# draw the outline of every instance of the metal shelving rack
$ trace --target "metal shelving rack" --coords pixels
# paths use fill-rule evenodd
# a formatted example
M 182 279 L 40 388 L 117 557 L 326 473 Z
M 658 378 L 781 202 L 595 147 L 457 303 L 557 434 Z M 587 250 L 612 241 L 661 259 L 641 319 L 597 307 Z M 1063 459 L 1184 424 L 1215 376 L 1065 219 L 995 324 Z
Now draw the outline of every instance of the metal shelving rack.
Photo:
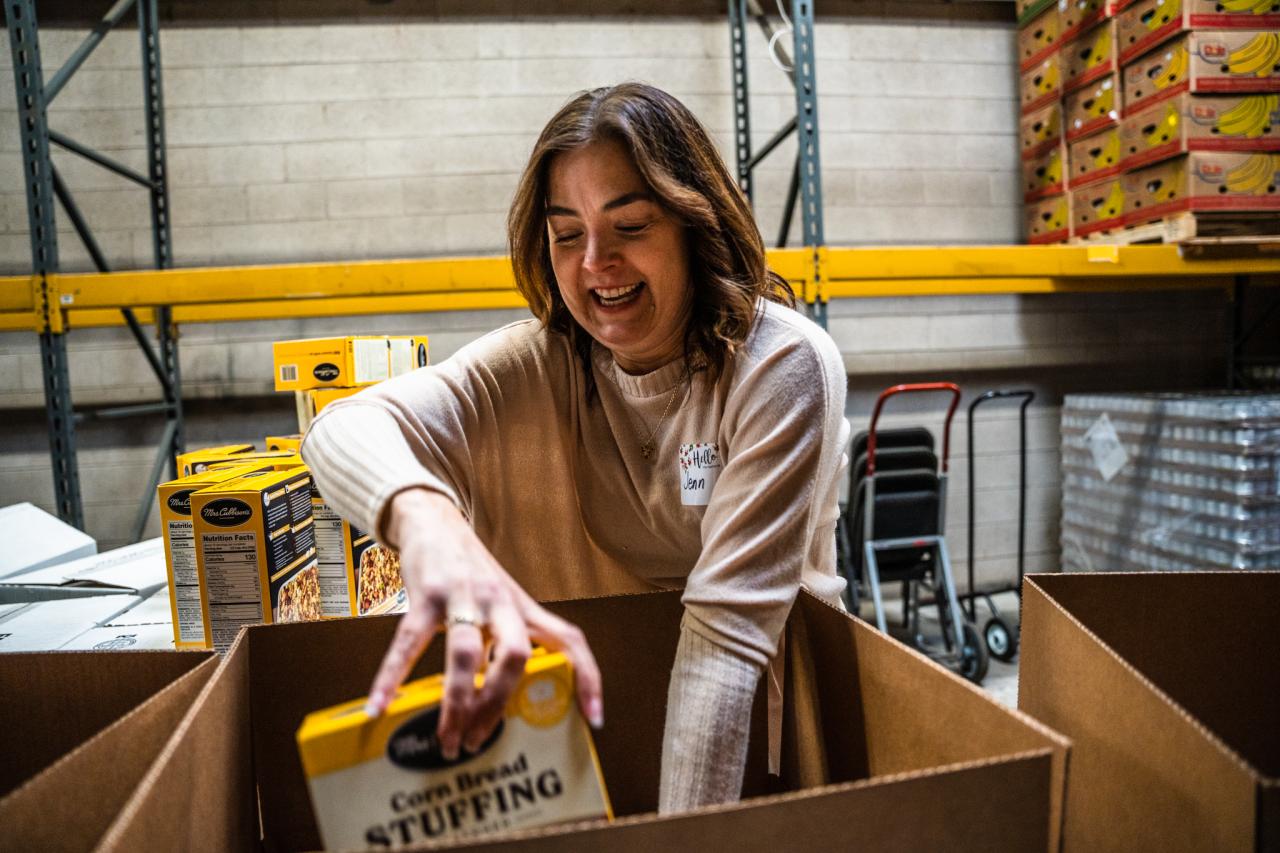
M 155 488 L 167 463 L 170 475 L 176 475 L 174 456 L 183 450 L 183 420 L 177 336 L 169 306 L 161 305 L 149 311 L 158 338 L 153 349 L 131 304 L 118 306 L 120 320 L 128 326 L 161 386 L 162 401 L 76 412 L 72 405 L 66 338 L 68 328 L 61 308 L 68 297 L 52 285 L 59 268 L 54 199 L 60 203 L 100 274 L 110 270 L 86 220 L 50 158 L 51 142 L 143 187 L 149 193 L 155 268 L 163 270 L 172 267 L 160 45 L 156 0 L 117 0 L 51 79 L 44 81 L 34 0 L 5 0 L 5 16 L 10 38 L 28 205 L 33 272 L 30 289 L 35 332 L 39 333 L 57 512 L 62 519 L 83 529 L 84 521 L 76 449 L 76 422 L 89 418 L 117 418 L 164 413 L 166 426 L 134 529 L 134 539 L 140 538 Z M 106 35 L 136 6 L 141 52 L 142 86 L 148 169 L 146 176 L 48 127 L 47 108 Z

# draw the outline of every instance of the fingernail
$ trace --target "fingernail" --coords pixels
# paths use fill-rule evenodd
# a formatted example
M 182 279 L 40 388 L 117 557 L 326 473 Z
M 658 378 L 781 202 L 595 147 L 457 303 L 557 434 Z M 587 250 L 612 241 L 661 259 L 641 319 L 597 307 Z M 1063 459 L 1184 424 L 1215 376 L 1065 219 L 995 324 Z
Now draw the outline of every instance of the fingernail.
M 599 699 L 591 699 L 588 705 L 588 720 L 593 729 L 601 729 L 604 724 L 602 704 Z
M 469 753 L 473 754 L 478 752 L 483 744 L 484 740 L 482 737 L 468 737 L 464 743 L 464 749 Z
M 456 741 L 442 742 L 441 747 L 441 752 L 446 761 L 453 761 L 457 759 L 459 751 L 458 745 Z
M 382 709 L 379 703 L 371 697 L 365 704 L 364 709 L 365 713 L 371 718 L 375 718 L 381 715 Z

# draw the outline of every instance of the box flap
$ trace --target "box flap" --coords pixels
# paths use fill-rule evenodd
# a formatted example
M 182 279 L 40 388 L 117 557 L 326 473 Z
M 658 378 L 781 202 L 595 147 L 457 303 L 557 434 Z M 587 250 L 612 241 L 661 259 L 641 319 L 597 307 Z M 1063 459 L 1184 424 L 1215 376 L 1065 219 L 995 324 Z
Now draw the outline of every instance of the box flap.
M 1059 588 L 1053 581 L 1087 576 L 1029 576 L 1024 586 L 1019 707 L 1073 740 L 1063 826 L 1064 845 L 1073 850 L 1252 850 L 1256 793 L 1253 774 L 1199 724 L 1104 643 L 1041 586 Z M 1123 607 L 1119 600 L 1098 603 L 1101 608 Z
M 5 849 L 79 851 L 92 849 L 119 811 L 217 665 L 216 657 L 199 654 L 192 656 L 203 661 L 0 801 L 0 825 L 4 826 Z
M 0 731 L 22 731 L 22 738 L 11 739 L 5 750 L 5 761 L 0 762 L 0 795 L 8 792 L 210 657 L 206 652 L 121 652 L 117 653 L 43 652 L 0 655 L 0 694 L 6 698 L 0 705 Z
M 60 589 L 66 589 L 68 598 L 86 589 L 115 592 L 127 592 L 146 596 L 167 585 L 167 577 L 163 542 L 159 537 L 120 548 L 33 571 L 25 572 L 0 587 L 1 600 L 17 601 L 56 598 Z M 23 599 L 22 594 L 25 587 L 35 587 L 30 592 L 37 597 Z
M 95 595 L 88 597 L 34 603 L 6 618 L 0 628 L 0 652 L 23 652 L 56 650 L 87 630 L 107 622 L 127 608 L 131 599 L 124 595 Z
M 98 852 L 129 853 L 152 850 L 182 851 L 199 850 L 243 851 L 260 849 L 256 798 L 250 756 L 248 684 L 248 650 L 243 643 L 233 646 L 211 678 L 206 682 L 173 733 L 103 837 Z M 191 656 L 192 652 L 176 652 L 169 655 Z
M 63 651 L 92 651 L 137 649 L 160 650 L 171 650 L 175 648 L 172 626 L 168 624 L 143 624 L 131 625 L 105 626 L 90 628 L 59 648 Z
M 24 502 L 0 508 L 0 536 L 7 546 L 0 553 L 0 578 L 9 578 L 48 566 L 52 566 L 75 558 L 95 554 L 98 546 L 93 538 L 30 503 Z
M 1275 604 L 1280 601 L 1280 572 L 1199 572 L 1195 573 L 1110 573 L 1037 576 L 1036 583 L 1097 637 L 1211 731 L 1263 777 L 1280 777 L 1280 725 L 1258 725 L 1263 720 L 1280 721 L 1280 656 L 1263 651 L 1274 646 L 1280 623 Z

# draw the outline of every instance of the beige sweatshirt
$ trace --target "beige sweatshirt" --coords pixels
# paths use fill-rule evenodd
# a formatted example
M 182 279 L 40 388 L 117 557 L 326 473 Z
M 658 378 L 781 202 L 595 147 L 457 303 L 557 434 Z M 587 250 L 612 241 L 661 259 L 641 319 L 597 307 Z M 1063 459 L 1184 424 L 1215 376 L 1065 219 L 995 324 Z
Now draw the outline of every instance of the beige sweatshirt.
M 315 420 L 301 448 L 323 494 L 342 515 L 381 538 L 388 500 L 404 488 L 423 486 L 452 498 L 501 565 L 537 600 L 683 587 L 684 627 L 710 644 L 683 642 L 681 648 L 719 650 L 721 663 L 736 658 L 760 668 L 773 656 L 793 601 L 801 586 L 838 606 L 844 582 L 835 572 L 834 529 L 849 429 L 843 415 L 846 383 L 840 352 L 826 333 L 794 310 L 763 301 L 753 331 L 713 385 L 702 372 L 689 376 L 682 360 L 637 377 L 621 372 L 606 349 L 597 346 L 592 357 L 596 396 L 588 401 L 581 362 L 563 336 L 545 331 L 534 319 L 511 324 L 474 341 L 445 362 L 387 381 L 330 406 Z M 651 434 L 657 452 L 645 460 L 640 449 Z M 706 670 L 702 664 L 677 665 L 676 673 Z M 748 712 L 754 681 L 744 693 Z M 675 772 L 664 765 L 664 782 Z

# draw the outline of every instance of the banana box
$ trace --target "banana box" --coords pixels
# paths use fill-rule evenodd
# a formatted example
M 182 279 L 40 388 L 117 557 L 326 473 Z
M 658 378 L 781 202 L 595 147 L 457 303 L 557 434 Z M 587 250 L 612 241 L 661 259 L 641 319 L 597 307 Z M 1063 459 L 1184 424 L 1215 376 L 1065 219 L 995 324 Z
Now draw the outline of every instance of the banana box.
M 1046 58 L 1037 63 L 1028 70 L 1022 73 L 1020 79 L 1020 108 L 1023 116 L 1041 109 L 1055 102 L 1062 92 L 1062 77 L 1061 56 L 1059 51 L 1055 51 Z
M 1091 29 L 1101 21 L 1112 16 L 1115 4 L 1109 0 L 1059 0 L 1059 16 L 1060 40 L 1069 41 L 1085 31 Z
M 228 649 L 242 626 L 312 620 L 321 618 L 314 524 L 310 511 L 311 473 L 304 466 L 277 471 L 250 473 L 191 494 L 197 565 L 201 587 L 202 615 L 207 639 L 220 654 Z
M 1019 29 L 1017 36 L 1017 45 L 1020 71 L 1027 71 L 1049 56 L 1056 48 L 1059 42 L 1059 10 L 1056 2 L 1046 8 L 1025 26 Z
M 1067 162 L 1069 176 L 1068 182 L 1071 189 L 1077 189 L 1120 175 L 1121 171 L 1122 152 L 1119 126 L 1113 126 L 1096 135 L 1078 140 L 1068 147 Z
M 467 839 L 493 832 L 612 817 L 612 811 L 591 734 L 577 707 L 572 669 L 563 654 L 534 652 L 495 732 L 475 753 L 462 752 L 453 760 L 442 755 L 437 735 L 444 681 L 439 675 L 407 683 L 379 718 L 367 717 L 364 698 L 307 715 L 296 733 L 296 740 L 323 846 L 329 850 L 395 848 L 435 841 Z
M 228 444 L 224 445 L 197 449 L 180 454 L 175 457 L 178 476 L 183 477 L 196 473 L 194 466 L 196 462 L 204 457 L 212 457 L 223 459 L 236 454 L 251 452 L 255 449 L 253 444 Z
M 218 471 L 207 471 L 174 480 L 157 486 L 157 502 L 163 536 L 175 646 L 179 648 L 207 648 L 207 638 L 205 630 L 191 506 L 191 495 L 199 490 L 231 480 L 255 471 L 270 471 L 270 466 L 248 464 Z
M 1156 103 L 1144 110 L 1126 115 L 1121 126 L 1123 167 L 1127 171 L 1191 151 L 1280 151 L 1280 94 L 1266 94 L 1235 96 L 1205 96 L 1183 93 L 1173 98 Z
M 298 453 L 303 435 L 295 433 L 290 435 L 280 436 L 267 436 L 264 443 L 267 451 L 284 451 Z
M 1015 0 L 1015 14 L 1018 26 L 1024 27 L 1037 17 L 1047 8 L 1055 4 L 1056 0 Z
M 299 432 L 304 434 L 312 421 L 327 405 L 365 390 L 359 386 L 350 388 L 336 388 L 314 389 L 295 392 L 295 403 Z
M 1060 103 L 1055 101 L 1041 109 L 1020 117 L 1020 157 L 1025 160 L 1040 157 L 1059 143 L 1063 135 L 1063 111 Z
M 1080 238 L 1102 234 L 1123 227 L 1127 210 L 1124 188 L 1120 176 L 1071 191 L 1072 236 Z
M 1188 33 L 1127 65 L 1123 71 L 1124 114 L 1148 108 L 1152 103 L 1187 91 L 1197 94 L 1240 94 L 1280 92 L 1280 31 L 1263 31 L 1236 30 L 1228 31 Z
M 1065 137 L 1068 143 L 1096 133 L 1110 127 L 1118 126 L 1122 113 L 1119 80 L 1115 74 L 1104 77 L 1085 87 L 1074 91 L 1066 95 L 1063 102 Z
M 1069 229 L 1071 224 L 1070 207 L 1071 200 L 1070 193 L 1058 196 L 1047 198 L 1027 206 L 1026 215 L 1028 242 L 1032 244 L 1046 244 L 1066 242 L 1070 235 Z
M 1126 64 L 1180 33 L 1195 30 L 1221 30 L 1225 29 L 1272 30 L 1280 29 L 1280 10 L 1273 0 L 1138 0 L 1123 5 L 1117 15 L 1120 62 Z
M 298 467 L 304 464 L 299 454 L 294 451 L 259 451 L 223 457 L 208 456 L 197 460 L 192 465 L 193 473 L 199 473 L 208 470 L 220 470 L 250 463 L 263 463 L 276 470 Z
M 311 494 L 311 510 L 314 521 L 322 613 L 326 617 L 364 616 L 407 611 L 408 600 L 401 576 L 398 552 L 377 543 L 374 538 L 343 519 L 325 500 L 313 483 Z
M 1213 152 L 1197 151 L 1125 174 L 1122 180 L 1129 206 L 1126 224 L 1138 225 L 1187 211 L 1199 213 L 1224 211 L 1257 212 L 1280 211 L 1280 154 L 1268 152 Z
M 1024 201 L 1028 203 L 1053 195 L 1062 195 L 1065 190 L 1065 167 L 1066 149 L 1064 143 L 1060 143 L 1041 157 L 1022 162 L 1023 189 Z
M 1120 68 L 1116 43 L 1116 20 L 1109 19 L 1102 21 L 1092 29 L 1080 33 L 1073 39 L 1064 43 L 1062 49 L 1064 82 L 1063 89 L 1067 92 L 1087 87 L 1110 75 L 1118 74 Z

